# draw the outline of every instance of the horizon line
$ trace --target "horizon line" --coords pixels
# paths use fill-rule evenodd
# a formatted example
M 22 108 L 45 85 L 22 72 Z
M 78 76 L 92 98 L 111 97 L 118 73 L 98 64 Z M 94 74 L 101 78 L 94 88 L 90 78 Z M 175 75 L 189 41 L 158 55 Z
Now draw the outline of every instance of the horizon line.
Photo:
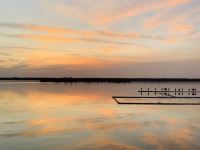
M 62 77 L 0 77 L 0 81 L 28 81 L 45 82 L 84 82 L 88 83 L 93 82 L 103 82 L 118 83 L 122 83 L 139 82 L 200 82 L 200 78 L 121 78 L 123 77 L 118 78 L 98 77 Z

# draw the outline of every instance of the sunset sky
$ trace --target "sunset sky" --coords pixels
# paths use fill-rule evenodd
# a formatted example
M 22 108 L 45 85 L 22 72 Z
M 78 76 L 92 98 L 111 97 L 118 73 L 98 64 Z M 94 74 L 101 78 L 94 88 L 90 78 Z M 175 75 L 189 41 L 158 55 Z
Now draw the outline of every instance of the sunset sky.
M 79 77 L 196 77 L 200 77 L 200 0 L 0 0 L 0 77 L 26 76 L 51 77 L 62 77 L 66 76 Z

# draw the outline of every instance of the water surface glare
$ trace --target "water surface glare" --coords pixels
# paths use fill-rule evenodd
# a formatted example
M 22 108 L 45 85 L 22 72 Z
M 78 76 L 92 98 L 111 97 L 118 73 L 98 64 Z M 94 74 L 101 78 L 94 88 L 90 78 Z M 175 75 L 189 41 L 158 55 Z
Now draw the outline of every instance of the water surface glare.
M 106 84 L 108 83 L 92 84 L 79 83 L 77 84 L 66 84 L 23 82 L 0 82 L 0 150 L 52 150 L 75 150 L 79 149 L 92 150 L 100 149 L 107 150 L 116 150 L 120 149 L 140 150 L 144 149 L 147 150 L 180 150 L 200 150 L 200 106 L 158 106 L 136 105 L 117 105 L 111 96 L 128 96 L 137 95 L 137 89 L 150 87 L 155 88 L 167 87 L 172 88 L 195 88 L 200 89 L 200 83 L 145 83 L 117 84 Z

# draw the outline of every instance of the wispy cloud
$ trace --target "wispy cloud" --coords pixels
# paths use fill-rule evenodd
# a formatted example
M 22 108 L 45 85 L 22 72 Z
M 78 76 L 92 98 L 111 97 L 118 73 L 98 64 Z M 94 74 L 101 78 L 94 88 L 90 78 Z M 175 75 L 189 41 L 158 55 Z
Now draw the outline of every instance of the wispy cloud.
M 152 30 L 161 27 L 165 27 L 165 30 L 175 34 L 177 33 L 181 33 L 190 34 L 193 32 L 195 32 L 195 28 L 193 24 L 195 23 L 198 18 L 197 17 L 193 17 L 193 14 L 198 13 L 200 12 L 199 9 L 200 8 L 191 8 L 193 9 L 181 11 L 177 13 L 168 11 L 161 11 L 161 13 L 160 14 L 156 14 L 153 16 L 149 18 L 144 21 L 144 28 Z M 192 20 L 190 19 L 193 18 Z
M 20 29 L 26 30 L 43 32 L 53 34 L 69 35 L 73 35 L 81 37 L 101 37 L 115 38 L 119 38 L 136 39 L 140 38 L 145 39 L 151 38 L 154 39 L 158 39 L 161 37 L 157 35 L 154 36 L 141 34 L 137 32 L 130 32 L 126 33 L 113 31 L 105 30 L 89 31 L 76 29 L 64 28 L 52 26 L 48 26 L 33 24 L 26 24 L 8 23 L 0 23 L 0 27 Z
M 19 67 L 22 70 L 35 70 L 35 73 L 42 72 L 42 68 L 46 68 L 51 75 L 51 69 L 47 66 L 53 66 L 53 72 L 56 72 L 56 67 L 63 66 L 60 73 L 65 74 L 65 68 L 69 68 L 72 70 L 78 70 L 79 74 L 84 74 L 85 68 L 90 67 L 90 73 L 94 70 L 101 70 L 97 73 L 103 73 L 107 68 L 107 73 L 114 67 L 115 70 L 112 75 L 119 73 L 118 66 L 128 74 L 134 74 L 133 72 L 141 74 L 153 72 L 154 64 L 149 70 L 146 66 L 143 70 L 137 65 L 146 63 L 145 66 L 153 62 L 158 62 L 166 61 L 165 65 L 161 66 L 158 65 L 158 69 L 153 73 L 158 74 L 163 71 L 167 74 L 166 68 L 175 65 L 169 62 L 190 59 L 199 59 L 199 22 L 199 4 L 198 0 L 55 0 L 29 0 L 34 2 L 34 6 L 24 5 L 24 2 L 19 2 L 20 5 L 16 5 L 16 10 L 22 10 L 23 18 L 15 9 L 11 9 L 9 1 L 0 16 L 4 18 L 0 23 L 0 66 L 6 68 L 13 68 L 13 72 L 17 72 Z M 30 12 L 27 14 L 24 12 L 30 8 L 23 9 L 26 7 L 31 7 Z M 131 72 L 133 63 L 136 69 Z M 197 62 L 194 67 L 198 66 Z M 175 68 L 172 72 L 176 72 Z
M 105 17 L 100 20 L 100 22 L 104 23 L 105 22 L 111 22 L 121 20 L 125 18 L 132 17 L 146 13 L 155 11 L 163 9 L 167 9 L 175 7 L 179 5 L 184 4 L 191 2 L 191 0 L 165 0 L 161 1 L 149 1 L 144 4 L 145 3 L 139 3 L 124 11 L 120 12 L 119 11 L 116 15 L 112 16 Z
M 141 44 L 139 44 L 131 42 L 126 42 L 107 40 L 95 38 L 71 38 L 56 36 L 58 37 L 54 36 L 37 35 L 29 34 L 1 34 L 0 32 L 0 36 L 10 37 L 25 39 L 29 39 L 38 41 L 47 42 L 62 42 L 67 43 L 84 42 L 96 43 L 103 44 L 109 44 L 126 45 L 135 46 L 148 47 L 148 46 Z
M 11 53 L 16 52 L 24 53 L 27 52 L 38 52 L 42 51 L 49 52 L 54 51 L 55 53 L 70 54 L 72 54 L 68 51 L 72 49 L 50 49 L 49 47 L 49 49 L 41 47 L 34 47 L 18 46 L 12 46 L 0 45 L 0 50 L 8 51 L 6 52 L 0 52 L 0 55 L 7 56 L 11 56 Z
M 21 61 L 20 59 L 16 58 L 14 58 L 9 55 L 9 56 L 4 57 L 6 56 L 2 57 L 1 56 L 0 63 L 0 67 L 5 68 L 10 68 L 18 65 Z
M 189 3 L 192 1 L 190 0 L 163 0 L 159 1 L 153 0 L 144 1 L 122 0 L 117 0 L 119 1 L 113 0 L 98 0 L 92 3 L 91 0 L 76 0 L 72 1 L 58 1 L 54 2 L 50 1 L 46 1 L 46 4 L 51 8 L 64 14 L 65 13 L 71 13 L 82 19 L 83 21 L 86 20 L 92 23 L 97 24 L 102 24 L 111 23 L 122 20 L 127 18 L 132 17 L 151 12 L 154 12 L 163 9 L 169 9 L 174 8 L 180 5 Z
M 10 56 L 10 54 L 6 52 L 0 52 L 0 55 L 5 57 L 6 56 Z

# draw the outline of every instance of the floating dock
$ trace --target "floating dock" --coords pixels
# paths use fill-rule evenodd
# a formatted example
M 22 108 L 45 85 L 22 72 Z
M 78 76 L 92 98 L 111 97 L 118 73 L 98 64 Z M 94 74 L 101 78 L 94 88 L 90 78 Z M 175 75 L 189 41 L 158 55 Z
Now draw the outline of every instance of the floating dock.
M 161 90 L 150 90 L 148 87 L 148 90 L 144 90 L 141 88 L 142 89 L 137 92 L 142 96 L 113 96 L 112 98 L 119 104 L 134 104 L 153 105 L 200 105 L 200 97 L 196 94 L 200 92 L 198 91 L 194 88 L 186 90 L 182 89 L 179 89 L 171 90 L 168 88 L 161 88 Z M 185 97 L 185 92 L 188 95 L 186 96 Z
M 200 105 L 200 97 L 135 97 L 119 96 L 113 96 L 112 98 L 119 104 L 135 104 L 152 105 Z

